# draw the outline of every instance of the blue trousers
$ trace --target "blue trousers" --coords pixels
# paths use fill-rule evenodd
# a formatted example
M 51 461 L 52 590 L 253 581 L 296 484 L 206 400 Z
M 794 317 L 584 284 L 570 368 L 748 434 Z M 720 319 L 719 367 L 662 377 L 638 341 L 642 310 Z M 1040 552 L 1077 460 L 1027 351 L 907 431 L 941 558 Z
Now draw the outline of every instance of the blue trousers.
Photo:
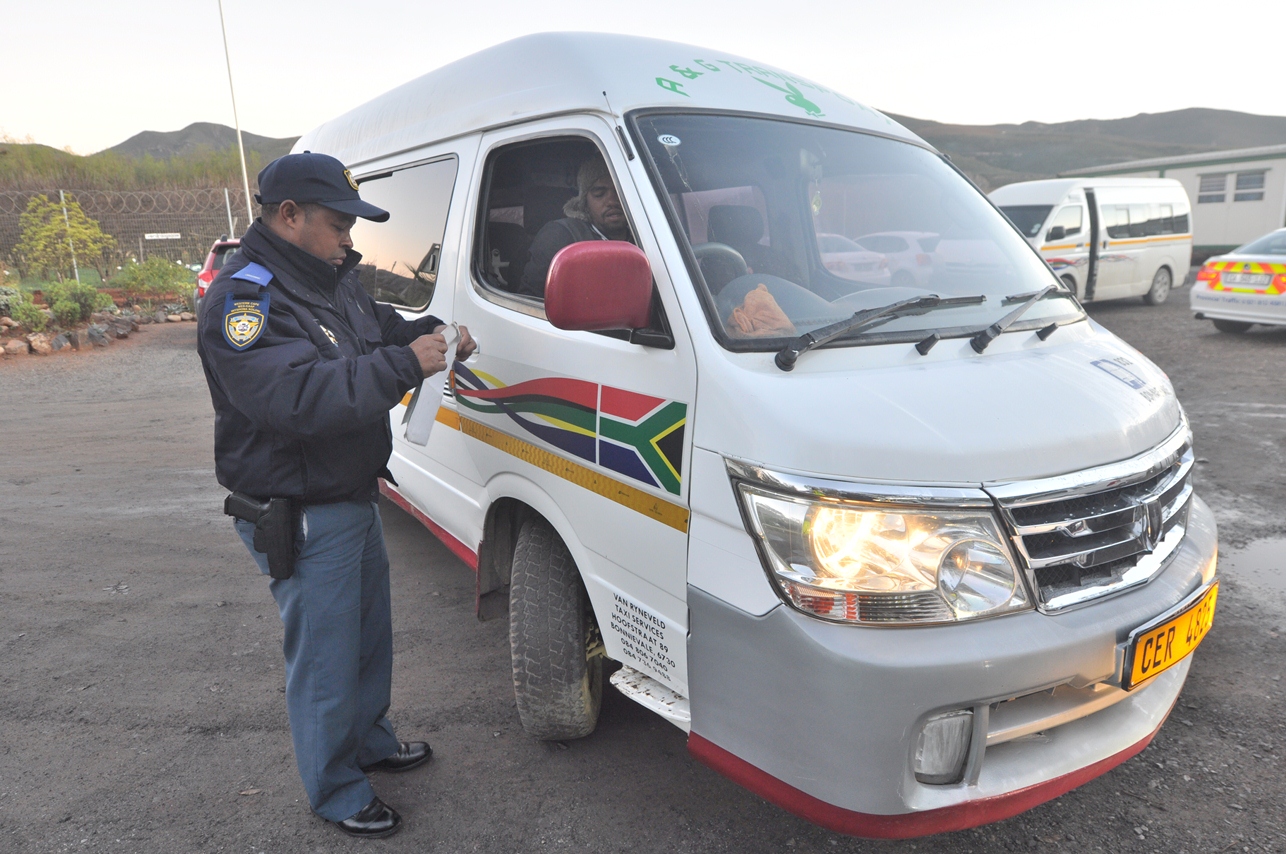
M 332 821 L 342 821 L 360 811 L 376 795 L 361 768 L 397 753 L 400 745 L 386 716 L 391 694 L 392 644 L 389 567 L 377 503 L 363 501 L 305 506 L 297 535 L 298 553 L 293 577 L 269 582 L 283 622 L 287 705 L 297 766 L 314 813 Z M 253 524 L 237 520 L 236 529 L 265 576 L 268 572 L 266 555 L 253 551 Z

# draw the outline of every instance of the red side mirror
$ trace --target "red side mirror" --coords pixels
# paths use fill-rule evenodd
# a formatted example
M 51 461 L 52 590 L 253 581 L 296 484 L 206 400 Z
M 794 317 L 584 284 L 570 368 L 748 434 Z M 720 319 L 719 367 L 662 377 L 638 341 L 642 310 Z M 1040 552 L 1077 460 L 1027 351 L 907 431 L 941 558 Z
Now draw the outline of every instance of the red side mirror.
M 555 327 L 571 330 L 641 329 L 647 326 L 650 318 L 652 291 L 652 277 L 649 263 L 644 252 L 632 244 L 622 241 L 585 241 L 566 246 L 555 255 L 550 265 L 545 292 L 546 316 Z

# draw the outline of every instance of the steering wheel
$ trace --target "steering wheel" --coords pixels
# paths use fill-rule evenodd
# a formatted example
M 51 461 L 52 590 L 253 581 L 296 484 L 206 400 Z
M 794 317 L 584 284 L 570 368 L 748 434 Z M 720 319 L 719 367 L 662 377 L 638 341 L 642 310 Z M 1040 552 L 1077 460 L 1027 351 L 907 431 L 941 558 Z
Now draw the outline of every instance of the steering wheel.
M 730 246 L 716 241 L 693 245 L 694 255 L 712 293 L 716 294 L 729 282 L 748 273 L 748 269 L 744 257 Z

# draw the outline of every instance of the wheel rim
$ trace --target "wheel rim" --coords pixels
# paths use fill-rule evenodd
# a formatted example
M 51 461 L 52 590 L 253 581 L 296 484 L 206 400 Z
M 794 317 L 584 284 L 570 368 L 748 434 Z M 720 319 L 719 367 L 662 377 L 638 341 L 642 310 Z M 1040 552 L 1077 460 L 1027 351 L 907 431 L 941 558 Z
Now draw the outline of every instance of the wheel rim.
M 1164 268 L 1160 268 L 1154 276 L 1150 295 L 1153 302 L 1158 304 L 1165 301 L 1171 288 L 1171 279 L 1169 271 Z

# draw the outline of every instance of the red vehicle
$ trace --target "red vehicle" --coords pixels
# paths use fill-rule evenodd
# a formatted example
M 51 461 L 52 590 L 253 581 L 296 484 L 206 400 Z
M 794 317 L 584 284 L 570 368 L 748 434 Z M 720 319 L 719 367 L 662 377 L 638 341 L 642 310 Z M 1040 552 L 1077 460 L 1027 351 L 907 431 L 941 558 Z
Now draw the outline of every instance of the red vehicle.
M 199 315 L 201 302 L 207 289 L 224 264 L 239 251 L 239 239 L 223 236 L 213 244 L 201 270 L 197 276 L 197 281 L 193 296 L 193 309 Z

